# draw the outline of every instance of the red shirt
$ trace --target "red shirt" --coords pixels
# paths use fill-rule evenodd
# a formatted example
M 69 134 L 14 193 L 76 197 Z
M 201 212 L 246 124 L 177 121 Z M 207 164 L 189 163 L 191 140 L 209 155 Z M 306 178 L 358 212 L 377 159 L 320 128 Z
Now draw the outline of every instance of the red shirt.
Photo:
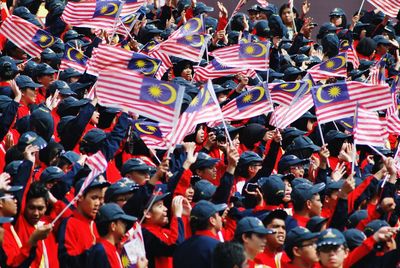
M 121 268 L 123 267 L 121 261 L 120 256 L 117 251 L 117 248 L 107 240 L 102 238 L 99 238 L 98 244 L 99 242 L 103 247 L 105 251 L 107 256 L 107 260 L 110 265 L 111 268 Z
M 307 224 L 310 218 L 305 216 L 301 216 L 295 213 L 294 214 L 292 217 L 297 221 L 298 225 L 298 226 L 305 227 L 306 227 Z
M 257 255 L 254 261 L 258 264 L 268 265 L 267 266 L 267 267 L 278 268 L 283 267 L 281 266 L 287 263 L 291 261 L 290 260 L 286 253 L 287 252 L 281 251 L 283 252 L 274 253 L 265 248 L 264 252 Z

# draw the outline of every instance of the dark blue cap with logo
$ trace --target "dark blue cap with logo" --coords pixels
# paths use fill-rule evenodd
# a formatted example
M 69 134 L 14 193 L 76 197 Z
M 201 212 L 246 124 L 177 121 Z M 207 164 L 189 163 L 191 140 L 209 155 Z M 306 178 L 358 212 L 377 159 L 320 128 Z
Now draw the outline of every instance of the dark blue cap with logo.
M 200 200 L 209 200 L 212 198 L 216 191 L 217 187 L 210 182 L 206 180 L 203 179 L 196 182 L 193 187 L 194 191 L 193 201 L 196 202 L 197 202 Z
M 278 172 L 280 173 L 284 173 L 285 171 L 289 171 L 291 166 L 305 165 L 309 163 L 309 159 L 299 159 L 297 156 L 293 155 L 284 155 L 280 160 L 278 164 Z
M 18 146 L 22 147 L 21 148 L 21 149 L 26 147 L 27 146 L 33 144 L 31 145 L 38 146 L 40 150 L 41 149 L 45 148 L 47 146 L 47 142 L 41 137 L 36 133 L 32 131 L 28 131 L 21 135 L 18 141 Z
M 138 158 L 131 158 L 124 163 L 121 169 L 121 175 L 124 176 L 130 172 L 133 171 L 145 171 L 150 172 L 150 166 L 145 163 L 142 159 Z
M 320 147 L 314 144 L 312 140 L 309 137 L 305 136 L 301 136 L 294 138 L 292 142 L 287 148 L 288 153 L 291 151 L 293 151 L 305 149 L 310 149 L 314 151 L 312 152 L 316 152 L 320 150 Z
M 263 159 L 256 153 L 252 151 L 244 151 L 240 156 L 238 163 L 238 167 L 244 167 L 251 164 L 258 163 L 262 163 L 263 161 Z
M 65 174 L 62 169 L 56 166 L 49 166 L 41 173 L 40 177 L 40 181 L 45 183 L 48 182 L 61 179 Z
M 210 202 L 205 200 L 202 200 L 197 203 L 191 211 L 190 220 L 193 221 L 202 222 L 206 221 L 217 212 L 223 211 L 227 208 L 227 204 L 214 204 Z
M 110 203 L 104 205 L 100 208 L 96 217 L 96 223 L 102 223 L 111 222 L 117 220 L 121 220 L 129 222 L 133 222 L 137 221 L 137 218 L 126 214 L 122 209 L 121 207 L 114 203 Z
M 194 162 L 191 166 L 192 170 L 205 168 L 213 166 L 219 162 L 220 161 L 219 159 L 210 157 L 209 155 L 203 152 L 199 152 L 195 164 Z
M 330 246 L 334 246 L 347 245 L 346 242 L 344 235 L 338 230 L 334 228 L 328 228 L 320 233 L 320 234 L 317 241 L 317 247 Z
M 296 227 L 292 229 L 287 233 L 287 234 L 285 242 L 285 251 L 287 252 L 291 252 L 294 246 L 299 246 L 305 241 L 315 239 L 321 234 L 317 233 L 314 233 L 307 229 L 308 228 L 300 227 Z
M 20 89 L 29 88 L 35 89 L 36 88 L 42 87 L 42 85 L 34 82 L 29 76 L 25 75 L 19 75 L 19 76 L 15 78 L 15 80 L 17 84 Z
M 40 63 L 35 67 L 34 74 L 37 78 L 37 76 L 50 75 L 55 73 L 58 72 L 49 65 L 45 63 Z
M 253 233 L 265 235 L 269 234 L 273 234 L 275 233 L 273 230 L 265 228 L 261 220 L 256 217 L 243 217 L 237 224 L 235 232 L 235 237 L 237 237 L 245 233 Z
M 347 230 L 343 232 L 343 234 L 346 240 L 346 242 L 350 250 L 350 251 L 357 247 L 361 245 L 367 237 L 366 236 L 363 232 L 357 229 L 351 228 L 353 229 L 347 229 Z
M 384 227 L 389 226 L 389 225 L 386 221 L 378 219 L 377 219 L 368 223 L 365 227 L 363 231 L 366 236 L 368 237 L 372 235 L 381 228 Z
M 111 201 L 115 196 L 125 194 L 132 193 L 136 190 L 138 189 L 138 185 L 133 183 L 132 184 L 124 182 L 126 181 L 122 179 L 110 185 L 107 189 L 105 193 L 105 202 L 111 202 Z
M 320 183 L 313 185 L 307 183 L 303 183 L 295 186 L 291 194 L 292 201 L 295 203 L 304 203 L 308 200 L 311 200 L 313 196 L 314 195 L 324 190 L 325 188 L 325 183 Z
M 73 68 L 68 68 L 60 72 L 60 74 L 59 79 L 65 81 L 70 78 L 73 77 L 78 77 L 82 76 L 82 73 L 79 72 Z
M 284 197 L 285 191 L 285 184 L 282 179 L 283 176 L 279 175 L 272 175 L 268 177 L 263 177 L 259 179 L 258 184 L 260 185 L 262 192 L 266 198 L 266 200 L 270 205 L 273 200 L 277 202 L 281 202 L 282 198 Z
M 367 210 L 358 210 L 356 211 L 348 217 L 347 226 L 349 228 L 356 228 L 357 226 L 362 220 L 367 218 L 368 217 L 368 213 Z

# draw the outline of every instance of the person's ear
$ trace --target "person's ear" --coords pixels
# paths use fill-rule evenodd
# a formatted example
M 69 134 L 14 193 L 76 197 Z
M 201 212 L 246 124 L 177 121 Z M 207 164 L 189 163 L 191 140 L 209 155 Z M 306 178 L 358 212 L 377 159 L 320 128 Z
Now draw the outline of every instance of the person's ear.
M 312 203 L 311 205 L 311 200 L 307 200 L 306 203 L 306 207 L 307 209 L 311 209 Z
M 296 246 L 292 248 L 293 255 L 296 257 L 301 257 L 302 255 L 300 251 L 300 248 Z
M 109 225 L 109 230 L 113 232 L 115 232 L 115 231 L 117 227 L 117 226 L 116 222 L 111 222 L 110 227 Z
M 345 254 L 344 259 L 346 259 L 348 257 L 349 253 L 349 249 L 347 248 L 344 249 Z

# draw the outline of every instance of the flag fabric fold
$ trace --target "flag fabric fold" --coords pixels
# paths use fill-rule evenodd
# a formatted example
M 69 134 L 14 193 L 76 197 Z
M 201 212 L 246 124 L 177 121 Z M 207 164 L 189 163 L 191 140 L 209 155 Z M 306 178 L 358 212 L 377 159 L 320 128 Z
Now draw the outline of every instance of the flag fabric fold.
M 398 13 L 400 9 L 400 3 L 399 1 L 385 0 L 368 0 L 368 2 L 387 15 L 393 18 L 396 18 Z
M 89 58 L 82 53 L 84 52 L 77 50 L 77 49 L 70 46 L 71 45 L 66 45 L 66 46 L 63 57 L 61 61 L 60 67 L 59 69 L 60 71 L 64 70 L 68 68 L 73 68 L 82 73 L 85 72 L 86 68 L 86 64 Z
M 367 145 L 379 147 L 385 147 L 385 141 L 387 137 L 387 133 L 385 129 L 386 125 L 386 122 L 379 119 L 378 113 L 374 111 L 370 111 L 364 108 L 357 104 L 355 115 L 354 134 L 354 143 L 358 145 Z
M 345 53 L 339 53 L 338 55 L 327 60 L 319 64 L 314 66 L 308 70 L 307 69 L 307 73 L 311 75 L 312 77 L 316 82 L 320 80 L 332 78 L 330 77 L 346 77 L 347 75 L 347 54 Z
M 256 73 L 254 70 L 235 67 L 229 67 L 222 65 L 215 59 L 213 59 L 208 65 L 204 67 L 196 66 L 194 68 L 195 70 L 193 80 L 196 81 L 206 81 L 209 79 L 214 79 L 230 75 L 234 75 L 238 73 L 241 73 L 245 75 L 253 78 L 256 77 Z
M 162 124 L 157 122 L 152 122 L 140 120 L 141 121 L 137 120 L 132 122 L 132 130 L 141 138 L 148 148 L 153 149 L 168 149 L 168 145 L 165 140 L 165 136 L 172 131 L 172 127 L 167 125 Z

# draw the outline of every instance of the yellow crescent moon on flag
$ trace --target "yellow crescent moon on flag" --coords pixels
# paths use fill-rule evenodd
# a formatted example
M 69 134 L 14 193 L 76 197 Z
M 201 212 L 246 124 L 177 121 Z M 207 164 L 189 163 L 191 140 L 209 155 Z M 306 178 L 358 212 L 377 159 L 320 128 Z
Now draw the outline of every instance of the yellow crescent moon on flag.
M 150 61 L 153 67 L 151 71 L 149 72 L 144 72 L 142 71 L 143 74 L 146 75 L 154 74 L 156 72 L 158 65 L 154 60 L 150 59 L 149 58 L 149 63 Z
M 51 46 L 54 42 L 54 37 L 50 35 L 45 35 L 43 34 L 39 39 L 39 43 L 42 48 L 47 48 Z
M 203 107 L 208 104 L 209 101 L 211 96 L 209 91 L 207 90 L 205 93 L 204 99 L 202 104 L 202 108 Z
M 128 19 L 122 22 L 125 24 L 132 23 L 136 17 L 133 13 L 129 18 L 130 19 Z
M 71 55 L 71 51 L 75 50 L 73 49 L 75 48 L 70 48 L 72 47 L 68 48 L 67 53 L 67 58 L 72 61 L 74 61 L 74 60 Z
M 259 91 L 260 94 L 259 97 L 255 100 L 252 102 L 255 103 L 259 101 L 263 98 L 265 93 L 265 89 L 262 87 L 258 86 L 254 88 L 249 92 L 251 92 L 255 90 Z
M 298 82 L 296 82 L 296 86 L 294 88 L 290 89 L 286 89 L 281 86 L 284 84 L 281 84 L 280 89 L 282 89 L 284 91 L 289 92 L 293 92 L 297 91 L 300 87 L 300 83 Z
M 257 54 L 250 54 L 255 57 L 260 57 L 266 54 L 267 50 L 267 47 L 264 45 L 260 43 L 251 43 L 251 45 L 256 45 L 260 47 L 261 48 L 261 52 Z
M 110 12 L 106 13 L 105 13 L 102 15 L 108 16 L 115 15 L 118 11 L 119 7 L 120 6 L 115 3 L 109 3 L 108 6 L 114 7 L 113 8 Z
M 311 80 L 308 80 L 306 81 L 307 85 L 307 89 L 305 93 L 304 94 L 304 95 L 309 93 L 313 85 Z
M 340 58 L 342 62 L 341 62 L 340 66 L 337 67 L 337 69 L 343 67 L 346 63 L 346 58 L 343 56 L 338 56 L 339 60 Z
M 184 25 L 184 29 L 188 32 L 196 32 L 201 28 L 202 22 L 200 18 L 193 18 L 187 25 L 188 28 L 187 29 Z M 194 25 L 190 22 L 195 21 L 197 22 L 197 26 L 194 30 L 190 30 L 192 25 Z
M 150 135 L 154 134 L 153 132 L 144 130 L 140 125 L 140 123 L 135 123 L 135 128 L 139 130 L 141 132 L 145 134 L 149 134 Z
M 170 91 L 171 95 L 169 99 L 165 101 L 159 101 L 161 104 L 168 105 L 172 104 L 176 99 L 177 97 L 177 93 L 175 89 L 175 88 L 168 84 L 164 83 L 160 84 L 160 85 L 165 87 L 166 88 Z
M 327 99 L 329 100 L 322 98 L 322 90 L 324 87 L 322 86 L 320 87 L 319 87 L 316 93 L 316 96 L 319 102 L 322 103 L 329 103 L 333 101 L 333 99 Z
M 205 36 L 201 35 L 199 36 L 200 40 L 198 43 L 192 42 L 194 41 L 193 39 L 191 40 L 188 38 L 185 39 L 188 41 L 189 41 L 190 45 L 194 47 L 199 47 L 203 46 L 204 42 L 204 37 Z

